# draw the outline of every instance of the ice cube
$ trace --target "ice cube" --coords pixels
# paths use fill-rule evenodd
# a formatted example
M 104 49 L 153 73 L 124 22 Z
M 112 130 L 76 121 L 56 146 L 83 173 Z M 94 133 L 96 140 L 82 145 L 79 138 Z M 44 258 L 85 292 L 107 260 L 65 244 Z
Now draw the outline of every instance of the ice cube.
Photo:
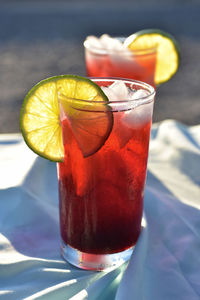
M 92 47 L 96 48 L 101 49 L 103 48 L 102 44 L 99 39 L 100 38 L 98 38 L 94 36 L 88 36 L 86 40 L 89 46 Z
M 136 91 L 130 90 L 124 83 L 120 81 L 116 81 L 108 87 L 100 87 L 106 95 L 110 101 L 114 101 L 115 102 L 108 104 L 112 107 L 113 111 L 124 111 L 123 121 L 132 127 L 133 123 L 135 126 L 141 125 L 140 124 L 148 121 L 151 119 L 153 110 L 153 101 L 150 103 L 145 103 L 143 98 L 148 96 L 150 94 L 146 91 L 141 89 Z
M 119 81 L 119 82 L 116 81 L 108 87 L 104 87 L 102 86 L 101 88 L 106 95 L 109 99 L 111 101 L 123 101 L 128 100 L 128 89 L 124 83 Z
M 101 88 L 107 97 L 108 97 L 109 101 L 116 101 L 116 95 L 114 91 L 108 87 L 104 87 L 102 86 Z
M 113 91 L 116 95 L 116 101 L 128 100 L 129 94 L 127 86 L 121 81 L 118 81 L 114 82 L 111 86 L 110 84 L 109 89 Z
M 95 36 L 88 36 L 86 39 L 87 45 L 92 51 L 92 49 L 101 54 L 109 54 L 111 60 L 114 64 L 117 63 L 118 65 L 122 65 L 127 64 L 127 68 L 130 64 L 130 58 L 132 61 L 132 56 L 131 52 L 128 48 L 124 46 L 123 42 L 120 39 L 112 37 L 108 34 L 104 34 L 99 37 L 99 38 Z
M 134 91 L 133 90 L 129 90 L 129 99 L 134 100 L 139 99 L 145 97 L 147 97 L 149 93 L 145 90 L 143 89 L 139 89 Z
M 132 56 L 132 52 L 126 47 L 124 47 L 124 45 L 122 41 L 117 38 L 110 37 L 108 34 L 104 34 L 99 39 L 101 43 L 103 48 L 108 51 L 109 56 L 112 63 L 119 67 L 121 65 L 123 69 L 125 64 L 127 65 L 126 68 L 129 68 L 130 64 L 130 59 L 131 61 L 133 60 Z
M 127 124 L 126 125 L 130 127 L 135 128 L 139 127 L 148 122 L 151 121 L 152 116 L 153 112 L 153 101 L 148 103 L 144 103 L 141 101 L 139 101 L 139 102 L 134 109 L 133 107 L 131 110 L 127 110 L 124 114 L 122 118 L 122 121 Z
M 99 39 L 100 42 L 103 48 L 109 50 L 120 51 L 124 49 L 122 42 L 116 38 L 113 38 L 107 34 L 103 34 Z
M 145 103 L 144 98 L 148 96 L 149 96 L 149 92 L 143 89 L 135 90 L 130 90 L 129 88 L 129 93 L 128 98 L 130 101 L 129 110 L 125 111 L 122 121 L 126 123 L 128 126 L 136 128 L 150 121 L 152 117 L 153 109 L 153 101 Z
M 124 101 L 128 100 L 128 89 L 124 83 L 119 81 L 119 82 L 116 81 L 108 87 L 101 87 L 101 88 L 106 95 L 110 101 L 114 101 L 114 103 L 110 103 L 111 108 L 112 106 L 113 111 L 117 111 L 124 110 L 125 106 L 125 104 L 124 103 L 120 103 L 120 101 Z

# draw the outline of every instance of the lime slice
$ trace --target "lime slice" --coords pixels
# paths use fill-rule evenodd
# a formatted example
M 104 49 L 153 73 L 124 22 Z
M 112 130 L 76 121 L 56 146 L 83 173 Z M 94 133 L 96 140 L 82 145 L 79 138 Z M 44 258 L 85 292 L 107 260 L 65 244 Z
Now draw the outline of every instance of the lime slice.
M 132 50 L 139 50 L 157 47 L 157 59 L 155 76 L 155 80 L 156 86 L 167 81 L 177 72 L 179 66 L 180 54 L 179 47 L 177 42 L 173 36 L 168 33 L 162 31 L 157 29 L 149 29 L 145 30 L 142 30 L 130 36 L 126 39 L 124 43 L 125 47 L 127 47 Z
M 64 152 L 60 114 L 58 96 L 59 95 L 64 112 L 69 120 L 74 135 L 85 157 L 93 154 L 100 149 L 108 137 L 112 129 L 113 122 L 112 113 L 107 105 L 108 99 L 99 86 L 87 78 L 73 75 L 59 75 L 42 81 L 32 88 L 25 98 L 21 111 L 20 120 L 20 128 L 25 141 L 32 150 L 39 155 L 50 160 L 60 162 L 64 160 Z

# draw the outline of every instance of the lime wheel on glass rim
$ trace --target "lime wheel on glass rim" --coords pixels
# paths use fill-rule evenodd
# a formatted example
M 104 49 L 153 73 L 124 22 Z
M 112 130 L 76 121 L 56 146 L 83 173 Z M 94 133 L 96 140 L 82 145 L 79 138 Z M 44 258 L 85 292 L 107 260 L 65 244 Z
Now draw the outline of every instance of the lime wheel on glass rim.
M 177 71 L 179 67 L 180 59 L 180 53 L 179 46 L 175 38 L 170 34 L 161 30 L 157 29 L 144 29 L 133 34 L 126 38 L 123 45 L 133 51 L 137 50 L 141 50 L 151 48 L 157 48 L 157 57 L 155 77 L 155 84 L 158 85 L 163 83 L 169 80 Z
M 113 123 L 113 117 L 108 104 L 108 99 L 99 86 L 89 79 L 83 77 L 72 75 L 60 75 L 43 80 L 34 86 L 29 92 L 25 98 L 21 109 L 20 120 L 20 128 L 25 141 L 32 150 L 39 155 L 45 158 L 53 161 L 62 162 L 64 158 L 64 150 L 60 117 L 59 100 L 65 115 L 69 120 L 72 130 L 84 157 L 92 155 L 102 147 L 107 139 L 112 129 Z M 58 94 L 60 95 L 58 101 Z

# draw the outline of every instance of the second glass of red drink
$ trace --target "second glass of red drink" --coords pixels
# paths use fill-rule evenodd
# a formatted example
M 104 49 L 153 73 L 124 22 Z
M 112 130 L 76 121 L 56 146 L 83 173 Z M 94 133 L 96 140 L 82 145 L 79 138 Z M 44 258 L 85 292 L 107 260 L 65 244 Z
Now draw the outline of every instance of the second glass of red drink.
M 84 42 L 85 55 L 86 71 L 87 75 L 91 77 L 114 77 L 127 78 L 142 81 L 155 86 L 155 78 L 156 64 L 157 48 L 150 48 L 132 51 L 122 45 L 125 38 L 112 38 L 106 35 L 102 35 L 99 39 L 92 36 L 87 38 Z

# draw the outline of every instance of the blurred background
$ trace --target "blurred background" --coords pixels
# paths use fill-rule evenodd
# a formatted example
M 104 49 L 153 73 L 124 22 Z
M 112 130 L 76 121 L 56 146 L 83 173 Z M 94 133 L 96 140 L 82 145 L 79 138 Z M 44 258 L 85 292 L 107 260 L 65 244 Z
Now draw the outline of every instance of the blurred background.
M 98 1 L 92 0 L 60 0 L 56 1 L 50 0 L 28 0 L 24 1 L 18 0 L 0 0 L 0 124 L 0 133 L 10 133 L 19 132 L 19 117 L 21 105 L 26 94 L 38 81 L 54 75 L 69 74 L 85 75 L 85 71 L 83 41 L 87 35 L 100 35 L 104 33 L 127 36 L 142 29 L 153 28 L 158 28 L 174 35 L 179 43 L 181 51 L 181 63 L 178 73 L 168 82 L 158 88 L 153 121 L 157 122 L 166 119 L 175 119 L 185 124 L 190 125 L 200 124 L 200 16 L 200 0 L 102 0 Z

